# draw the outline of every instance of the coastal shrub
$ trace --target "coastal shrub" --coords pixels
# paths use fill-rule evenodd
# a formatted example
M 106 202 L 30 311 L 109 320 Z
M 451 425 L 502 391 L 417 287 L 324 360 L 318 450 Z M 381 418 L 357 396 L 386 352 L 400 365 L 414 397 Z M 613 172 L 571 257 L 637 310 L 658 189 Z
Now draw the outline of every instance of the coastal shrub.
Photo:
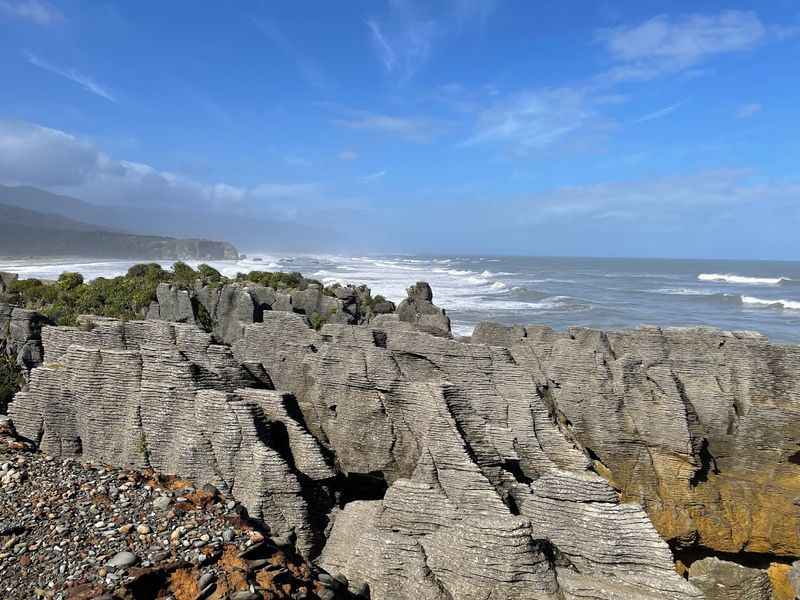
M 16 363 L 13 357 L 2 353 L 0 356 L 0 413 L 5 414 L 8 405 L 12 400 L 14 395 L 21 387 L 24 382 L 21 369 Z
M 309 317 L 309 321 L 313 329 L 319 331 L 326 322 L 326 318 L 317 312 L 313 312 Z
M 314 283 L 321 285 L 319 281 L 312 279 L 306 279 L 300 272 L 292 272 L 290 273 L 282 272 L 252 271 L 248 273 L 241 273 L 237 274 L 237 281 L 246 281 L 276 289 L 286 289 L 290 288 L 294 289 L 303 290 L 307 289 L 309 284 Z
M 223 282 L 223 277 L 220 272 L 209 265 L 204 263 L 197 266 L 197 271 L 205 284 L 217 284 Z
M 173 273 L 173 283 L 183 288 L 189 288 L 193 287 L 195 282 L 199 277 L 199 273 L 183 262 L 179 261 L 174 264 L 172 269 Z
M 64 272 L 60 275 L 57 283 L 62 290 L 69 291 L 76 288 L 84 283 L 84 278 L 80 273 L 72 272 Z

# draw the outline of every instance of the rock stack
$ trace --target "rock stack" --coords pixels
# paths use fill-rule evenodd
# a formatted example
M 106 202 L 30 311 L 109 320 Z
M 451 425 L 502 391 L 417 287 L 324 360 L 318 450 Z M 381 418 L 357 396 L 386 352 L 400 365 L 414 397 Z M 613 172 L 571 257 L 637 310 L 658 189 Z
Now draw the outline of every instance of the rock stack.
M 736 597 L 767 600 L 773 590 L 791 587 L 789 563 L 797 557 L 800 425 L 800 348 L 772 346 L 760 335 L 714 331 L 645 329 L 615 334 L 576 328 L 562 333 L 541 327 L 479 326 L 469 343 L 451 338 L 446 314 L 434 306 L 428 284 L 416 284 L 395 315 L 375 318 L 369 325 L 326 324 L 316 332 L 301 313 L 265 310 L 259 322 L 240 322 L 230 348 L 194 324 L 85 318 L 78 328 L 43 328 L 44 366 L 33 370 L 29 389 L 17 395 L 10 410 L 18 431 L 54 456 L 72 456 L 178 474 L 229 493 L 276 534 L 291 536 L 300 552 L 374 600 L 494 598 L 640 600 Z M 730 563 L 739 555 L 743 563 L 766 552 L 780 565 L 768 572 Z M 698 559 L 720 552 L 721 564 Z M 233 296 L 227 306 L 242 307 Z

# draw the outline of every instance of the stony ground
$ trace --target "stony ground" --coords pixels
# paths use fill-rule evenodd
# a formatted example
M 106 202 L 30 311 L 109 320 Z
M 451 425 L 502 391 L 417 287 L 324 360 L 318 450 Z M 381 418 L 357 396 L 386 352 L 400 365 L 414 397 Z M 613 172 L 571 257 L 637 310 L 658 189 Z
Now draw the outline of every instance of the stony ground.
M 213 487 L 195 488 L 188 482 L 144 472 L 129 471 L 70 460 L 56 460 L 35 452 L 12 435 L 9 422 L 0 417 L 0 598 L 107 599 L 172 598 L 176 600 L 287 598 L 320 598 L 328 600 L 359 597 L 348 592 L 346 580 L 334 579 L 293 553 L 292 537 L 276 538 L 247 518 L 239 504 L 221 496 Z

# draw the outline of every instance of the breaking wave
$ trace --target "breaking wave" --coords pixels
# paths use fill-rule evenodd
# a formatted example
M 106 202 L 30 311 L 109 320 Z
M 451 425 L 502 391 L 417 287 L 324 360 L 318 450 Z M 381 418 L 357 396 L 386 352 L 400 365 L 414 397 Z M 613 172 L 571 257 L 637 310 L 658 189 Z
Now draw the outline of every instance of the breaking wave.
M 701 281 L 723 283 L 727 283 L 749 285 L 780 285 L 794 281 L 785 277 L 755 277 L 732 274 L 702 273 L 698 275 L 697 279 Z

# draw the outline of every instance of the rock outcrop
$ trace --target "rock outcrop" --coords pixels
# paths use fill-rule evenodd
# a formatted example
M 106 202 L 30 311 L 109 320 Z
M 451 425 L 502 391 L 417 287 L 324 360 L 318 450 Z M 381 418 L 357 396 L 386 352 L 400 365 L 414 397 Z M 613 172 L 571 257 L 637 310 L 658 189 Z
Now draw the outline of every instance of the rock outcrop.
M 310 552 L 320 543 L 319 532 L 312 529 L 315 518 L 309 514 L 309 501 L 324 501 L 325 491 L 320 484 L 335 476 L 325 461 L 318 444 L 295 418 L 291 397 L 264 388 L 263 382 L 234 360 L 229 348 L 211 343 L 211 336 L 192 325 L 152 321 L 123 322 L 94 318 L 82 328 L 46 327 L 43 331 L 46 363 L 33 371 L 28 391 L 19 392 L 9 410 L 20 435 L 37 442 L 42 450 L 54 456 L 73 457 L 140 468 L 149 467 L 164 473 L 177 473 L 200 482 L 212 484 L 241 501 L 253 517 L 266 521 L 277 535 L 295 531 L 299 550 Z
M 428 283 L 424 282 L 418 282 L 407 290 L 407 298 L 403 300 L 397 308 L 397 315 L 400 321 L 413 324 L 419 329 L 435 335 L 447 337 L 451 336 L 451 324 L 445 310 L 433 305 L 433 293 Z
M 49 323 L 49 319 L 34 311 L 20 308 L 7 304 L 0 303 L 0 353 L 14 357 L 17 365 L 27 371 L 40 364 L 42 359 L 41 332 L 43 326 Z
M 689 571 L 689 580 L 704 593 L 706 600 L 772 600 L 772 588 L 768 574 L 764 571 L 721 560 L 715 557 L 709 557 L 693 563 Z
M 543 599 L 639 600 L 740 597 L 757 600 L 770 597 L 767 572 L 713 559 L 689 560 L 690 550 L 797 555 L 800 427 L 800 348 L 773 346 L 756 334 L 647 328 L 619 333 L 480 325 L 468 343 L 450 338 L 448 317 L 433 305 L 429 286 L 417 283 L 397 311 L 360 326 L 329 322 L 316 332 L 296 307 L 319 308 L 317 290 L 296 297 L 250 286 L 223 286 L 211 298 L 159 289 L 158 313 L 186 323 L 83 318 L 80 328 L 43 328 L 44 365 L 32 371 L 29 389 L 18 394 L 9 410 L 19 433 L 56 456 L 81 456 L 120 465 L 145 466 L 212 484 L 239 499 L 251 515 L 267 522 L 275 533 L 296 534 L 298 549 L 376 600 Z M 686 554 L 688 580 L 675 572 L 673 551 Z M 203 330 L 198 302 L 211 318 L 213 334 Z
M 510 328 L 487 325 L 476 328 L 472 341 L 508 347 L 515 361 L 532 376 L 540 393 L 564 428 L 591 455 L 596 471 L 603 474 L 625 501 L 642 504 L 658 530 L 677 550 L 698 546 L 729 553 L 766 553 L 787 556 L 800 556 L 800 347 L 771 345 L 761 334 L 704 329 L 663 329 L 647 327 L 638 330 L 608 333 L 577 328 L 560 333 L 546 327 Z
M 335 286 L 329 294 L 318 283 L 312 283 L 301 289 L 276 290 L 271 287 L 245 282 L 239 282 L 223 285 L 200 285 L 189 291 L 167 283 L 160 284 L 157 289 L 157 302 L 152 304 L 147 314 L 147 319 L 159 319 L 182 323 L 196 323 L 213 334 L 223 343 L 232 344 L 242 337 L 245 326 L 262 321 L 265 311 L 280 311 L 297 313 L 308 318 L 310 324 L 318 326 L 323 323 L 356 324 L 366 323 L 373 314 L 393 313 L 395 306 L 389 302 L 380 302 L 368 307 L 371 297 L 370 290 L 365 286 Z
M 591 459 L 557 426 L 531 379 L 506 349 L 466 344 L 414 330 L 325 325 L 320 333 L 309 328 L 300 314 L 268 310 L 262 323 L 247 325 L 232 349 L 212 343 L 212 337 L 193 325 L 151 321 L 129 322 L 95 319 L 79 328 L 44 328 L 45 366 L 33 371 L 29 390 L 18 394 L 10 410 L 19 431 L 49 453 L 152 468 L 211 483 L 242 501 L 251 515 L 266 521 L 274 531 L 295 531 L 299 550 L 319 557 L 323 568 L 344 574 L 354 587 L 369 587 L 373 598 L 700 598 L 701 594 L 674 571 L 670 551 L 637 504 L 620 504 L 617 492 L 591 469 Z

